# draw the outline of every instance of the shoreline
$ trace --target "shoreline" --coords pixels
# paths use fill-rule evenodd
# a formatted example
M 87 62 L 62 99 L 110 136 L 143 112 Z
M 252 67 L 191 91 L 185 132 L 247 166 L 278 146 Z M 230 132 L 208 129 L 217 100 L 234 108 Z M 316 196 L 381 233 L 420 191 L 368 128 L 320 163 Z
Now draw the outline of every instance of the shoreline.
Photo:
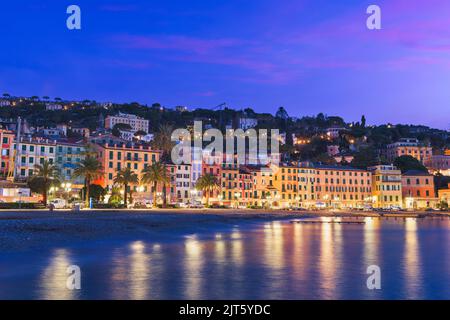
M 145 240 L 157 243 L 176 241 L 194 235 L 202 237 L 213 237 L 217 233 L 232 231 L 235 228 L 244 228 L 258 223 L 304 219 L 312 219 L 326 217 L 331 218 L 362 219 L 366 218 L 404 220 L 408 218 L 445 219 L 450 217 L 448 213 L 442 214 L 425 215 L 421 212 L 404 214 L 400 213 L 389 213 L 382 216 L 378 213 L 360 212 L 356 213 L 342 212 L 286 211 L 264 210 L 248 210 L 206 209 L 184 210 L 174 209 L 130 210 L 83 210 L 78 212 L 58 210 L 52 211 L 46 210 L 34 211 L 26 210 L 0 211 L 0 252 L 9 252 L 47 249 L 65 246 L 89 245 L 94 243 Z
M 160 208 L 156 209 L 83 209 L 79 211 L 75 211 L 68 209 L 55 209 L 51 211 L 48 209 L 0 209 L 0 221 L 4 219 L 12 219 L 7 214 L 17 215 L 17 218 L 23 218 L 25 213 L 27 219 L 37 218 L 48 215 L 57 217 L 63 215 L 70 217 L 76 217 L 89 215 L 114 214 L 144 215 L 161 215 L 166 214 L 182 216 L 197 215 L 203 215 L 246 218 L 271 218 L 304 217 L 308 218 L 317 217 L 346 217 L 350 218 L 381 217 L 414 218 L 441 217 L 450 217 L 450 211 L 402 211 L 398 212 L 360 211 L 338 210 L 334 211 L 326 210 L 285 210 L 273 209 L 269 210 L 261 209 L 212 209 L 208 208 L 198 209 L 165 209 Z

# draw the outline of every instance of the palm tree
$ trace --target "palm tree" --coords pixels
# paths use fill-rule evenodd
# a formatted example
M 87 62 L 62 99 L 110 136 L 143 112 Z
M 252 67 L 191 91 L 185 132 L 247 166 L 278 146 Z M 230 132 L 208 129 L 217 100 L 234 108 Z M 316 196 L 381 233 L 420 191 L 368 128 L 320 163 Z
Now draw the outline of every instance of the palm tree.
M 116 176 L 114 178 L 114 183 L 125 186 L 124 187 L 124 202 L 126 208 L 127 204 L 128 186 L 131 184 L 135 184 L 139 183 L 139 179 L 137 174 L 134 171 L 130 170 L 132 169 L 127 167 L 117 172 Z M 131 190 L 130 193 L 131 195 Z
M 59 181 L 59 172 L 58 168 L 47 160 L 46 160 L 41 164 L 35 164 L 35 172 L 31 179 L 39 179 L 40 184 L 42 188 L 42 192 L 43 200 L 44 205 L 47 205 L 48 190 L 52 184 L 57 184 Z
M 153 164 L 143 169 L 142 173 L 142 177 L 141 179 L 143 183 L 151 184 L 153 202 L 153 206 L 156 207 L 156 199 L 155 195 L 159 182 L 164 184 L 168 182 L 169 178 L 167 172 L 166 166 L 159 162 L 154 162 Z
M 171 140 L 171 136 L 173 131 L 173 127 L 169 125 L 161 125 L 156 133 L 152 142 L 152 147 L 155 149 L 160 150 L 163 152 L 162 159 L 167 160 L 169 160 L 170 155 L 172 149 L 175 144 L 176 143 Z
M 209 200 L 212 192 L 220 189 L 220 185 L 218 180 L 217 177 L 211 174 L 205 174 L 198 179 L 196 185 L 196 189 L 201 191 L 205 194 L 207 202 L 207 206 L 209 206 Z
M 86 193 L 85 195 L 86 207 L 89 207 L 89 200 L 90 186 L 92 181 L 99 178 L 103 175 L 103 169 L 101 164 L 97 158 L 88 155 L 82 160 L 78 163 L 73 173 L 73 178 L 83 177 L 85 181 Z

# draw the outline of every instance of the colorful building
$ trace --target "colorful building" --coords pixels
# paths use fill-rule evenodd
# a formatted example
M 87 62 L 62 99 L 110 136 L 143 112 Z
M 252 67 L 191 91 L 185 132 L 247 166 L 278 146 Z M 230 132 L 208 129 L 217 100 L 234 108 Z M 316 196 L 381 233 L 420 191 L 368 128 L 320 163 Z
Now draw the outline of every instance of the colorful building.
M 434 207 L 436 207 L 438 200 L 435 193 L 435 188 L 433 175 L 426 172 L 413 170 L 405 172 L 402 176 L 402 195 L 404 203 L 404 208 L 409 209 L 424 209 Z
M 401 207 L 403 206 L 402 197 L 402 180 L 401 171 L 392 165 L 380 165 L 368 168 L 368 170 L 372 172 L 372 190 L 373 198 L 372 202 L 374 208 L 386 208 Z
M 59 140 L 56 144 L 56 165 L 59 169 L 62 180 L 62 182 L 71 182 L 74 189 L 82 189 L 84 185 L 84 181 L 83 177 L 73 178 L 73 174 L 75 169 L 80 162 L 84 159 L 86 150 L 85 146 L 82 141 L 78 142 L 59 142 Z
M 17 164 L 15 161 L 15 178 L 18 180 L 24 180 L 33 175 L 35 171 L 35 167 L 37 164 L 42 165 L 46 161 L 52 164 L 55 164 L 56 152 L 56 142 L 57 141 L 39 138 L 35 139 L 22 137 L 17 148 L 15 142 L 10 150 L 10 154 L 15 154 L 16 152 Z
M 443 202 L 448 204 L 449 206 L 450 204 L 450 184 L 448 184 L 448 188 L 446 189 L 442 189 L 438 190 L 438 197 L 440 202 Z
M 104 177 L 95 182 L 110 190 L 114 184 L 114 177 L 116 176 L 117 172 L 126 167 L 130 168 L 141 177 L 142 170 L 160 159 L 160 151 L 153 150 L 149 147 L 128 145 L 124 144 L 118 145 L 111 145 L 107 143 L 105 144 L 94 144 L 94 147 L 97 152 L 97 156 L 103 167 L 104 171 Z M 137 186 L 130 186 L 133 188 L 139 187 Z
M 1 159 L 0 170 L 0 175 L 7 178 L 12 178 L 14 174 L 14 151 L 12 147 L 15 139 L 15 134 L 13 131 L 2 129 L 0 129 L 0 139 L 1 143 L 0 148 Z
M 314 190 L 317 206 L 323 206 L 331 208 L 363 208 L 372 204 L 372 173 L 368 171 L 344 166 L 338 166 L 314 165 L 315 175 L 315 185 Z
M 175 181 L 176 187 L 176 202 L 183 203 L 187 204 L 192 202 L 191 195 L 192 182 L 191 177 L 191 165 L 187 164 L 182 164 L 180 165 L 176 165 L 176 171 L 175 175 L 176 175 Z
M 277 166 L 271 166 L 273 173 L 273 186 L 277 189 L 279 198 L 278 205 L 280 208 L 298 207 L 299 203 L 298 190 L 298 168 L 293 166 L 284 165 L 279 167 Z
M 387 145 L 387 153 L 386 153 L 388 161 L 393 162 L 397 157 L 404 156 L 411 156 L 415 158 L 425 164 L 431 159 L 432 153 L 432 148 L 429 146 L 419 144 L 419 140 L 410 138 L 404 138 L 392 144 Z

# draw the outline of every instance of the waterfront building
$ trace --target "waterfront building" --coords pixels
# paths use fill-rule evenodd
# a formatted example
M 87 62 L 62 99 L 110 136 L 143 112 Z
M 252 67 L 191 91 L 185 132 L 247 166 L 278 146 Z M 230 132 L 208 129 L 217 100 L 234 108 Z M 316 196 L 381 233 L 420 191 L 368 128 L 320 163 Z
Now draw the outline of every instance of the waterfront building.
M 315 175 L 315 183 L 314 190 L 316 201 L 319 206 L 323 206 L 330 208 L 361 208 L 372 204 L 372 174 L 370 171 L 343 166 L 321 165 L 314 165 Z
M 37 138 L 37 139 L 21 137 L 19 145 L 16 151 L 16 143 L 13 144 L 10 150 L 10 154 L 13 155 L 17 152 L 17 163 L 15 163 L 15 178 L 19 180 L 24 180 L 29 177 L 32 176 L 35 171 L 35 165 L 37 164 L 42 165 L 46 161 L 52 164 L 55 164 L 56 150 L 56 141 L 47 139 Z
M 272 169 L 268 166 L 246 166 L 247 170 L 251 173 L 252 179 L 252 186 L 253 196 L 251 197 L 250 204 L 254 206 L 268 208 L 275 208 L 279 206 L 280 195 L 274 185 L 273 181 L 274 177 L 274 173 Z
M 392 165 L 380 165 L 376 166 L 370 167 L 367 169 L 372 172 L 372 180 L 373 208 L 383 208 L 402 207 L 403 204 L 402 199 L 402 180 L 401 171 Z
M 298 186 L 298 190 L 299 206 L 303 208 L 320 207 L 325 206 L 325 203 L 321 202 L 320 201 L 316 202 L 315 188 L 316 175 L 316 171 L 311 163 L 297 163 L 297 172 L 298 176 L 297 178 Z
M 74 189 L 82 189 L 84 186 L 84 181 L 83 177 L 73 178 L 73 174 L 75 169 L 80 162 L 84 159 L 85 155 L 86 147 L 82 141 L 75 142 L 63 141 L 56 141 L 56 165 L 59 169 L 62 180 L 62 182 L 70 182 Z
M 176 165 L 176 177 L 175 181 L 176 187 L 176 201 L 179 203 L 183 203 L 187 204 L 192 202 L 191 195 L 192 180 L 191 179 L 191 165 L 187 164 L 182 164 L 180 165 Z
M 238 207 L 246 207 L 250 206 L 253 198 L 253 184 L 252 175 L 250 171 L 246 168 L 242 166 L 241 166 L 239 170 L 239 183 L 238 188 L 239 186 L 240 191 L 238 195 Z
M 415 158 L 425 164 L 431 159 L 432 153 L 432 147 L 425 145 L 420 144 L 418 139 L 407 138 L 403 138 L 398 141 L 392 144 L 387 145 L 387 157 L 388 161 L 393 162 L 397 157 L 404 156 L 411 156 Z
M 404 208 L 409 209 L 424 209 L 437 206 L 438 199 L 435 194 L 435 190 L 434 181 L 433 175 L 429 174 L 430 173 L 415 170 L 411 170 L 402 174 L 402 195 L 404 202 Z
M 114 184 L 114 177 L 116 176 L 117 172 L 126 167 L 130 168 L 141 177 L 142 170 L 153 163 L 159 161 L 161 152 L 154 150 L 147 146 L 136 146 L 123 144 L 115 145 L 106 144 L 94 144 L 94 147 L 97 152 L 97 156 L 103 167 L 104 171 L 104 177 L 95 182 L 101 185 L 101 186 L 110 190 Z M 139 186 L 129 186 L 134 188 Z M 149 190 L 145 188 L 144 192 Z
M 240 199 L 242 195 L 239 186 L 239 166 L 235 163 L 224 163 L 220 166 L 219 181 L 221 188 L 221 192 L 219 195 L 220 204 L 230 207 L 237 207 Z
M 15 134 L 13 131 L 2 129 L 0 129 L 0 143 L 1 141 L 0 148 L 1 159 L 0 170 L 0 175 L 4 177 L 9 177 L 9 178 L 13 177 L 14 172 L 14 152 L 12 148 L 13 143 L 15 138 Z
M 450 183 L 449 183 L 447 188 L 446 189 L 442 189 L 438 190 L 438 197 L 440 202 L 443 202 L 448 204 L 449 206 L 450 204 Z
M 273 186 L 277 189 L 279 197 L 279 202 L 278 204 L 280 208 L 296 207 L 299 205 L 298 190 L 298 171 L 297 167 L 288 165 L 283 165 L 281 166 L 273 166 L 271 167 L 274 174 L 273 177 Z
M 41 198 L 40 196 L 36 197 L 33 197 L 29 188 L 24 184 L 16 184 L 9 181 L 4 181 L 0 181 L 0 202 L 12 203 L 21 201 L 26 202 L 38 202 Z
M 133 114 L 120 113 L 117 115 L 108 115 L 105 119 L 105 128 L 109 129 L 113 129 L 116 124 L 128 124 L 133 132 L 142 131 L 149 133 L 149 121 Z

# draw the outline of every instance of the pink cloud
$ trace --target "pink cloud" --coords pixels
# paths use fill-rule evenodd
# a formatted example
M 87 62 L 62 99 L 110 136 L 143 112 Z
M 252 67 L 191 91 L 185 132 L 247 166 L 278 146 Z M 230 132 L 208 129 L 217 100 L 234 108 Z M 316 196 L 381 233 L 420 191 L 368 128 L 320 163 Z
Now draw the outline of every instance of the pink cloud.
M 163 49 L 187 51 L 205 54 L 206 53 L 216 50 L 233 47 L 243 44 L 243 41 L 238 39 L 228 39 L 224 38 L 220 39 L 205 39 L 182 36 L 148 36 L 136 35 L 122 34 L 120 35 L 116 35 L 111 38 L 112 42 L 122 47 L 133 49 Z

